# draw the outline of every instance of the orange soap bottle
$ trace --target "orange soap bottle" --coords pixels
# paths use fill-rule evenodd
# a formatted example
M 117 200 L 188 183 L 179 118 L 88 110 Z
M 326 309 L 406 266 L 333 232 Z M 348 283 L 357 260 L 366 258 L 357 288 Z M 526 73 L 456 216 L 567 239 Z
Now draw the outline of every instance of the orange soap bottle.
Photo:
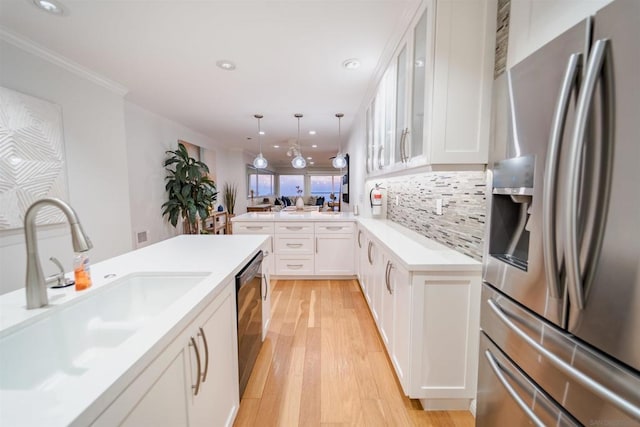
M 86 254 L 82 253 L 76 253 L 74 260 L 75 291 L 79 291 L 84 290 L 92 286 L 90 271 L 90 265 L 89 258 Z

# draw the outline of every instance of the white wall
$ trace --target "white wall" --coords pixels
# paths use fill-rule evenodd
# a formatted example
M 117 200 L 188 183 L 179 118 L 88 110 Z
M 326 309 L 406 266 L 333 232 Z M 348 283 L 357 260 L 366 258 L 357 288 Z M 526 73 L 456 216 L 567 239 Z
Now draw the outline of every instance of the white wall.
M 82 224 L 95 246 L 90 253 L 91 261 L 96 262 L 131 250 L 128 173 L 122 96 L 4 41 L 0 39 L 0 85 L 60 105 L 62 110 L 64 138 L 68 172 L 69 201 L 78 214 Z M 24 287 L 26 260 L 23 229 L 0 232 L 0 294 Z M 55 271 L 48 257 L 55 256 L 62 262 L 67 271 L 71 271 L 73 254 L 68 224 L 39 227 L 38 235 L 39 249 L 45 275 Z
M 365 147 L 366 129 L 365 112 L 360 112 L 354 121 L 348 137 L 348 141 L 346 145 L 345 152 L 349 154 L 349 203 L 342 204 L 342 211 L 354 211 L 356 204 L 361 215 L 370 216 L 370 210 L 368 202 L 368 192 L 366 196 L 365 194 L 368 190 L 365 189 Z
M 164 185 L 165 170 L 163 165 L 167 150 L 176 150 L 179 139 L 204 148 L 209 152 L 208 159 L 215 159 L 215 164 L 208 164 L 214 176 L 219 195 L 215 206 L 222 203 L 222 190 L 225 180 L 238 179 L 235 171 L 242 169 L 244 172 L 244 164 L 239 168 L 241 160 L 234 152 L 230 153 L 223 149 L 212 139 L 180 124 L 142 108 L 130 102 L 125 102 L 124 107 L 127 147 L 127 153 L 130 160 L 129 165 L 130 210 L 132 231 L 129 240 L 136 246 L 135 236 L 137 232 L 147 231 L 147 241 L 144 245 L 154 243 L 176 235 L 181 229 L 176 230 L 161 214 L 161 205 L 167 200 Z
M 511 0 L 509 39 L 507 62 L 507 67 L 511 67 L 560 34 L 583 19 L 594 13 L 613 0 Z

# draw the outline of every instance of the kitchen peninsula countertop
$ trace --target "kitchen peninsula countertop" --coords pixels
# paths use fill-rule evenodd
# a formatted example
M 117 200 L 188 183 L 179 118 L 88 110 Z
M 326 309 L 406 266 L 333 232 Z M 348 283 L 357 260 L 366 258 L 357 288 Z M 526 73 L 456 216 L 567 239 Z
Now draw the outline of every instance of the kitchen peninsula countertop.
M 263 221 L 267 222 L 296 221 L 324 222 L 327 221 L 356 221 L 356 217 L 351 212 L 329 212 L 307 211 L 281 211 L 277 212 L 252 212 L 236 216 L 231 219 L 232 222 L 248 222 Z
M 46 318 L 50 310 L 61 310 L 78 300 L 94 295 L 97 299 L 108 285 L 132 273 L 199 273 L 203 275 L 201 280 L 145 324 L 133 336 L 114 348 L 105 349 L 86 371 L 63 379 L 16 389 L 0 387 L 0 425 L 50 426 L 77 425 L 88 425 L 124 390 L 183 328 L 187 325 L 213 300 L 265 243 L 268 237 L 258 235 L 227 236 L 223 235 L 199 236 L 182 235 L 91 265 L 93 287 L 78 293 L 73 287 L 48 290 L 49 305 L 40 309 L 26 310 L 24 288 L 0 296 L 0 343 L 25 327 Z M 32 350 L 45 359 L 51 357 L 50 351 L 34 341 Z M 3 361 L 0 353 L 1 369 L 12 369 Z

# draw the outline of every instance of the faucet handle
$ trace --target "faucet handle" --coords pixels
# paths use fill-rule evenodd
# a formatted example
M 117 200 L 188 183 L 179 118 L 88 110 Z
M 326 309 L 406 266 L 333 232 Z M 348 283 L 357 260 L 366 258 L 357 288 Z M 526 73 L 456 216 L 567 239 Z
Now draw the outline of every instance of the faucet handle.
M 47 277 L 44 281 L 48 284 L 56 281 L 56 284 L 50 287 L 55 289 L 67 287 L 76 284 L 73 280 L 65 278 L 64 268 L 58 259 L 52 256 L 48 259 L 51 261 L 59 268 L 60 272 L 56 274 Z

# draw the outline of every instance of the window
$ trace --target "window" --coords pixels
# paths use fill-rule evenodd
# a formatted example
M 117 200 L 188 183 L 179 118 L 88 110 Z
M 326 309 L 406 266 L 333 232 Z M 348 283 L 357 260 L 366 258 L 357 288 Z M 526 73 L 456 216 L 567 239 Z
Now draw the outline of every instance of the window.
M 273 172 L 266 170 L 257 170 L 251 166 L 247 166 L 247 183 L 248 181 L 247 197 L 251 197 L 251 192 L 253 189 L 253 197 L 263 196 L 265 197 L 274 195 L 274 176 Z
M 296 186 L 304 191 L 304 175 L 279 175 L 279 192 L 281 196 L 296 196 L 298 195 Z
M 328 202 L 330 199 L 330 194 L 333 193 L 338 199 L 340 192 L 342 180 L 342 175 L 312 175 L 310 178 L 310 191 L 312 196 L 324 196 Z

